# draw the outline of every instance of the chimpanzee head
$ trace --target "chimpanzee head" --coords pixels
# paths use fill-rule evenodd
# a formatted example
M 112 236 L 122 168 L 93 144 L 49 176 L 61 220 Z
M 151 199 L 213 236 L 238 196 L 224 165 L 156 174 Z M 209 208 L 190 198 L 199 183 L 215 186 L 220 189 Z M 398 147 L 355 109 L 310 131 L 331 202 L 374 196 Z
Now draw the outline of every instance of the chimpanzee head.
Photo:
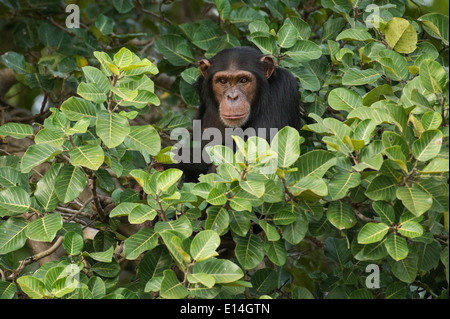
M 200 61 L 200 71 L 204 79 L 199 80 L 200 90 L 200 97 L 203 103 L 212 104 L 217 108 L 221 121 L 228 127 L 234 128 L 243 126 L 250 119 L 252 114 L 257 113 L 258 100 L 269 94 L 269 87 L 268 80 L 271 76 L 275 68 L 273 58 L 263 55 L 255 49 L 248 47 L 237 47 L 223 50 L 210 59 L 204 59 Z

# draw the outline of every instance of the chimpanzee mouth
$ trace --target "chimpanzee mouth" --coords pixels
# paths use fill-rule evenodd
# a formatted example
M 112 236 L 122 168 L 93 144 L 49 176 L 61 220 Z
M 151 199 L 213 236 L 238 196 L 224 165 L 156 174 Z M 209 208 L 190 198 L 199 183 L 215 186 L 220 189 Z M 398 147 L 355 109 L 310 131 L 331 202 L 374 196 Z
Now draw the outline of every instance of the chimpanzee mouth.
M 248 113 L 242 113 L 244 114 L 232 115 L 228 115 L 222 114 L 222 116 L 224 119 L 231 120 L 236 120 L 244 118 L 248 116 Z

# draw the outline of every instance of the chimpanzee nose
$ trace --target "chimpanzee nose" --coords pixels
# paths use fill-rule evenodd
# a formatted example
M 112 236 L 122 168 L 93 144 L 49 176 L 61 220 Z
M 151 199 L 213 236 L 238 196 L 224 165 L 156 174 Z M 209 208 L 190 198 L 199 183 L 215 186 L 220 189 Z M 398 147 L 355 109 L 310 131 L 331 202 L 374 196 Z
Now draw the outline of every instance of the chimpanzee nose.
M 237 92 L 233 90 L 233 91 L 228 92 L 227 96 L 228 100 L 233 101 L 237 100 L 239 96 Z

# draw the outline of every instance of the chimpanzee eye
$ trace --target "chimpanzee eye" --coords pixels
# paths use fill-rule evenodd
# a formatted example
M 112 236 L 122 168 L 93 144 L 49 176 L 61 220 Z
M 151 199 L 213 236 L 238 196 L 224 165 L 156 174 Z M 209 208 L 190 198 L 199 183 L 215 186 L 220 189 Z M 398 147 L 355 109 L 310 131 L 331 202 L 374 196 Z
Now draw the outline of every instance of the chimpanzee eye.
M 240 83 L 244 83 L 244 84 L 248 82 L 249 82 L 248 78 L 244 77 L 240 79 Z
M 219 81 L 220 84 L 227 84 L 227 80 L 223 78 L 220 78 Z

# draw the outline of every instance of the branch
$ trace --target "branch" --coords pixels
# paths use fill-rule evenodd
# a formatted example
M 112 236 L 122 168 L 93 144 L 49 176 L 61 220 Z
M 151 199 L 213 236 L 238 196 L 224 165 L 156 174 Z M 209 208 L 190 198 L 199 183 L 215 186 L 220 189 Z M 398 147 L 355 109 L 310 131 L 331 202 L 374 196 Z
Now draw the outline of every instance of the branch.
M 355 212 L 356 217 L 357 217 L 363 221 L 373 223 L 377 223 L 379 222 L 375 220 L 368 217 L 367 217 L 360 212 L 357 208 L 353 207 Z
M 138 6 L 138 10 L 144 13 L 160 20 L 167 23 L 167 24 L 172 25 L 172 22 L 162 15 L 160 16 L 144 8 L 140 1 L 138 0 L 137 2 Z M 161 9 L 163 2 L 161 2 L 160 9 L 161 14 L 162 14 L 162 10 Z
M 8 278 L 12 280 L 20 274 L 26 266 L 47 256 L 48 256 L 56 251 L 63 242 L 64 237 L 63 236 L 59 236 L 58 238 L 52 246 L 48 249 L 44 251 L 24 259 L 19 263 L 19 267 L 17 269 L 15 273 Z

